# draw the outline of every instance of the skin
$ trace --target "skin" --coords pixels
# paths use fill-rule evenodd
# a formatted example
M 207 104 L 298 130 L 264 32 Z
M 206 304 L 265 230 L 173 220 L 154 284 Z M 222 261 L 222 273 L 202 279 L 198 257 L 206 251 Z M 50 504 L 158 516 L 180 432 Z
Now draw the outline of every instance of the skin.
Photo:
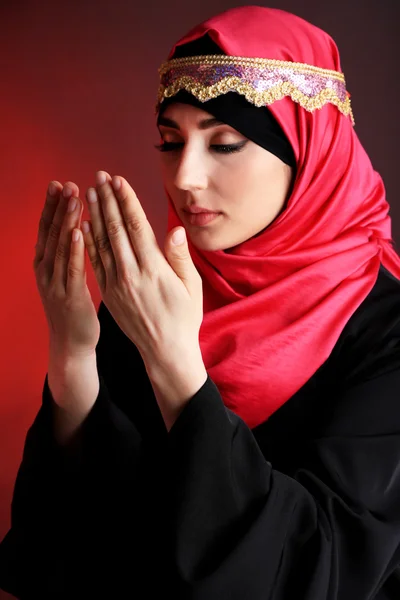
M 207 112 L 187 105 L 176 104 L 169 106 L 163 116 L 170 122 L 159 124 L 162 141 L 179 144 L 172 152 L 162 152 L 162 171 L 165 185 L 193 243 L 206 250 L 229 249 L 258 234 L 270 224 L 284 208 L 290 190 L 292 175 L 291 168 L 267 151 L 250 141 L 228 125 L 218 122 Z M 155 282 L 169 284 L 183 303 L 185 297 L 190 322 L 193 318 L 196 298 L 201 297 L 198 274 L 192 263 L 186 246 L 175 256 L 169 238 L 166 247 L 168 260 L 174 271 L 167 269 L 168 264 L 154 244 L 154 234 L 150 231 L 139 202 L 127 182 L 117 188 L 107 173 L 100 172 L 97 189 L 103 211 L 99 211 L 97 198 L 89 204 L 95 239 L 109 239 L 110 243 L 101 245 L 100 256 L 89 231 L 85 234 L 84 241 L 100 285 L 103 280 L 97 270 L 102 264 L 109 272 L 117 257 L 123 274 L 128 263 L 130 272 L 134 267 L 131 243 L 127 244 L 127 232 L 133 237 L 130 241 L 146 254 L 144 240 L 149 246 L 147 254 L 162 257 L 160 277 L 128 278 L 129 286 L 125 280 L 121 292 L 116 294 L 115 311 L 109 303 L 106 304 L 129 338 L 129 330 L 122 327 L 122 317 L 128 313 L 127 323 L 130 327 L 134 321 L 131 315 L 141 303 L 137 301 L 146 286 L 152 298 L 156 290 L 150 288 Z M 56 251 L 55 245 L 68 246 L 72 227 L 78 227 L 83 209 L 78 197 L 74 212 L 66 213 L 66 202 L 59 203 L 57 199 L 61 192 L 58 182 L 53 182 L 48 197 L 45 210 L 49 213 L 42 221 L 34 268 L 54 267 L 54 256 L 63 261 L 59 269 L 45 277 L 42 273 L 39 278 L 43 285 L 60 288 L 56 295 L 49 294 L 50 303 L 59 298 L 62 303 L 78 284 L 78 302 L 76 318 L 82 309 L 82 285 L 87 286 L 83 256 L 83 243 L 72 244 L 68 269 L 66 251 Z M 168 431 L 187 401 L 200 389 L 207 377 L 198 342 L 199 319 L 195 324 L 195 339 L 179 353 L 179 359 L 172 362 L 181 369 L 162 367 L 163 361 L 159 357 L 149 361 L 148 373 Z M 211 210 L 222 211 L 222 215 L 207 227 L 197 227 L 190 224 L 182 211 L 187 204 L 196 204 Z M 62 426 L 59 432 L 62 439 L 70 439 L 86 412 L 78 411 L 71 425 L 71 419 L 61 415 Z M 73 386 L 84 375 L 79 371 L 69 377 L 67 398 L 58 401 L 71 405 L 71 399 L 76 397 Z M 218 152 L 217 144 L 240 144 L 240 151 L 230 154 Z M 171 293 L 161 295 L 164 300 L 156 304 L 156 309 L 168 309 Z M 183 294 L 186 279 L 194 285 L 193 297 Z M 50 227 L 56 232 L 51 248 L 45 241 Z M 139 323 L 147 325 L 151 314 L 147 313 L 144 318 L 139 309 Z M 66 185 L 62 196 L 79 195 Z M 61 389 L 65 388 L 65 363 L 61 375 Z M 169 318 L 158 315 L 156 321 L 168 324 Z M 182 365 L 181 357 L 190 357 L 189 366 Z M 181 319 L 182 310 L 176 308 L 176 302 L 172 302 L 172 306 Z M 92 405 L 98 393 L 98 384 L 91 398 Z M 59 306 L 56 313 L 62 316 L 65 312 Z M 125 215 L 122 223 L 118 205 Z M 136 288 L 127 294 L 134 281 Z M 77 327 L 78 339 L 83 328 Z M 131 224 L 144 221 L 140 227 Z M 154 260 L 149 260 L 154 273 Z M 75 280 L 68 281 L 73 271 Z M 115 294 L 117 285 L 110 286 Z M 177 328 L 173 326 L 175 342 Z M 61 240 L 57 235 L 62 227 Z M 140 346 L 135 336 L 132 341 Z M 101 212 L 106 218 L 102 224 Z M 88 372 L 92 375 L 92 363 Z M 64 213 L 69 215 L 64 222 Z M 147 301 L 142 306 L 150 306 Z
M 175 103 L 168 106 L 160 118 L 159 127 L 162 142 L 181 144 L 177 148 L 161 153 L 161 171 L 164 184 L 192 242 L 197 248 L 210 251 L 219 250 L 227 251 L 260 233 L 273 222 L 284 209 L 290 194 L 294 170 L 274 155 L 250 140 L 229 125 L 218 121 L 205 111 L 190 105 Z M 195 204 L 212 211 L 221 211 L 222 215 L 205 227 L 191 225 L 182 211 L 187 204 Z M 244 144 L 237 153 L 219 153 L 212 145 Z M 211 123 L 201 123 L 211 119 Z

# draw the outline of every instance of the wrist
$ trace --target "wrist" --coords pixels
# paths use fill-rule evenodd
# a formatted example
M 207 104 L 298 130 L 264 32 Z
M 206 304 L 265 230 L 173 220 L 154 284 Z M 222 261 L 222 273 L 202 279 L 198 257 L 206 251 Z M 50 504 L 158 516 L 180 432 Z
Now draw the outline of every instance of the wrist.
M 52 397 L 55 403 L 67 410 L 75 412 L 87 412 L 92 406 L 97 397 L 100 386 L 97 369 L 96 355 L 83 357 L 73 356 L 66 356 L 50 353 L 48 368 L 48 383 Z
M 157 401 L 166 426 L 169 431 L 176 419 L 190 400 L 201 388 L 209 377 L 203 361 L 200 350 L 191 354 L 186 353 L 182 354 L 180 360 L 178 359 L 173 362 L 164 360 L 154 360 L 145 362 L 146 369 Z
M 96 350 L 76 351 L 72 352 L 67 350 L 54 340 L 50 339 L 49 342 L 49 359 L 55 364 L 75 366 L 81 364 L 89 364 L 96 360 Z
M 61 373 L 65 373 L 66 374 L 85 369 L 93 368 L 97 366 L 97 358 L 96 354 L 80 356 L 78 355 L 71 355 L 50 351 L 49 354 L 49 366 Z

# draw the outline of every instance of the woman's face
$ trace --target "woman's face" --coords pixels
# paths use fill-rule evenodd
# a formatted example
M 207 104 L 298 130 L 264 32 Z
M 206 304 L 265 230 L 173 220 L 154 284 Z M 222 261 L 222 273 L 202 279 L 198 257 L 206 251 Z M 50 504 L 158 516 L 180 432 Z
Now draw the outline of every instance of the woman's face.
M 227 250 L 255 236 L 271 224 L 283 210 L 291 188 L 292 169 L 277 157 L 248 139 L 230 126 L 220 122 L 207 112 L 193 106 L 180 103 L 170 104 L 159 119 L 159 129 L 161 136 L 162 177 L 166 188 L 192 242 L 198 248 L 204 250 Z M 193 206 L 221 213 L 206 225 L 190 223 L 190 214 L 184 211 Z

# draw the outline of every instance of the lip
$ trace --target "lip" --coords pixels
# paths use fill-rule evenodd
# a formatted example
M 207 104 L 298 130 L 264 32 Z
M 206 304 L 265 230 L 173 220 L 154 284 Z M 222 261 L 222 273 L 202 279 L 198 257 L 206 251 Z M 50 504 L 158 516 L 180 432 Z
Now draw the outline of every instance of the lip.
M 221 214 L 217 211 L 212 211 L 205 208 L 200 207 L 196 206 L 192 206 L 184 209 L 184 211 L 190 214 L 198 214 L 202 213 L 213 214 Z
M 209 212 L 204 212 L 196 214 L 193 214 L 189 212 L 185 211 L 185 216 L 188 221 L 191 225 L 200 226 L 205 226 L 209 224 L 218 218 L 223 213 Z

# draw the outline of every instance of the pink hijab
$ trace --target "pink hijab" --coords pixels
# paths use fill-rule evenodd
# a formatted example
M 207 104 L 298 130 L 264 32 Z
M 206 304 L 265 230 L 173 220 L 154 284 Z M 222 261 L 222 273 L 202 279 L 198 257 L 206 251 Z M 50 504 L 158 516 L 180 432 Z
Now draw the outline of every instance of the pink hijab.
M 297 174 L 293 190 L 286 208 L 273 223 L 260 234 L 235 247 L 229 254 L 222 251 L 200 251 L 189 242 L 191 255 L 203 281 L 204 317 L 200 332 L 200 345 L 206 369 L 218 388 L 226 406 L 238 415 L 252 428 L 263 422 L 299 390 L 328 358 L 347 322 L 375 285 L 381 263 L 400 279 L 400 259 L 392 247 L 391 224 L 382 179 L 374 169 L 355 132 L 351 118 L 330 102 L 312 111 L 306 110 L 289 94 L 268 105 L 293 147 L 297 162 Z M 303 63 L 324 69 L 341 72 L 338 48 L 329 35 L 300 18 L 284 11 L 255 6 L 246 6 L 229 10 L 208 20 L 194 28 L 171 49 L 169 60 L 177 46 L 199 38 L 207 33 L 227 56 L 253 57 Z M 168 231 L 182 223 L 169 197 Z

